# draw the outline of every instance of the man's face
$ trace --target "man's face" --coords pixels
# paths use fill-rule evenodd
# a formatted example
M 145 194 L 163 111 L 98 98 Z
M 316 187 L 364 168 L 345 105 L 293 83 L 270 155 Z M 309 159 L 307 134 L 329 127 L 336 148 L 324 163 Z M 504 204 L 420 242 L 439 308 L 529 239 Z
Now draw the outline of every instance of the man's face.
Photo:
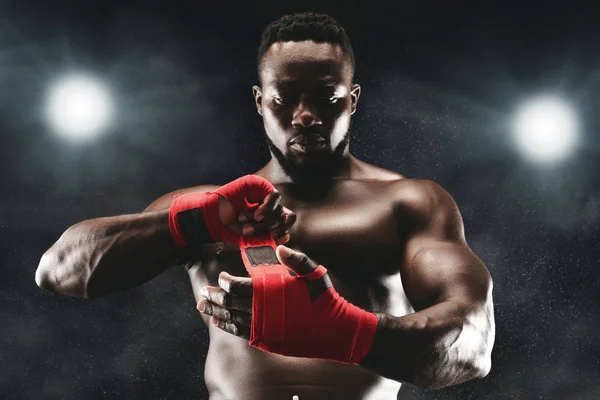
M 355 111 L 360 92 L 360 85 L 352 85 L 352 66 L 340 46 L 327 43 L 316 43 L 308 40 L 300 42 L 278 42 L 273 44 L 265 54 L 262 72 L 262 88 L 254 85 L 253 90 L 258 111 L 262 115 L 269 148 L 292 178 L 309 178 L 328 173 L 340 158 L 347 144 L 350 117 Z

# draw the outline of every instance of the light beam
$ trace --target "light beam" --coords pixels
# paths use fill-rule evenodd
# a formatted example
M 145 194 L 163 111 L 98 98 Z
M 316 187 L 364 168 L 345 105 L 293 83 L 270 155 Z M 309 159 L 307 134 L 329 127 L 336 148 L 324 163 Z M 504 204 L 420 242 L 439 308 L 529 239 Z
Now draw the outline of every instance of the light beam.
M 107 87 L 98 79 L 88 75 L 79 74 L 66 76 L 54 83 L 49 92 L 46 107 L 46 116 L 53 130 L 59 135 L 70 140 L 80 142 L 95 138 L 107 128 L 113 114 L 113 106 L 111 96 Z
M 570 105 L 560 98 L 555 96 L 546 95 L 534 98 L 523 104 L 516 114 L 514 120 L 514 137 L 519 150 L 526 157 L 535 162 L 546 164 L 562 160 L 572 153 L 578 141 L 578 123 L 576 114 Z

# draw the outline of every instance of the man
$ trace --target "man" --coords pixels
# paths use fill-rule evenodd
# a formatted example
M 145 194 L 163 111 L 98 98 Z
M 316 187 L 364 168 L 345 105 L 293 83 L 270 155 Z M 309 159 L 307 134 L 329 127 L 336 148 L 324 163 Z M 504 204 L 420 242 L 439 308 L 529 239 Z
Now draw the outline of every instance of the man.
M 263 120 L 271 159 L 261 170 L 223 186 L 207 185 L 179 190 L 157 199 L 143 213 L 85 221 L 70 227 L 42 258 L 35 278 L 39 286 L 54 293 L 91 298 L 142 284 L 173 265 L 186 265 L 200 312 L 209 329 L 210 344 L 204 378 L 212 399 L 313 399 L 394 399 L 403 381 L 425 388 L 441 388 L 488 375 L 495 332 L 492 298 L 492 282 L 488 271 L 466 244 L 460 212 L 450 195 L 433 181 L 412 179 L 362 162 L 349 153 L 348 133 L 351 115 L 356 111 L 361 89 L 354 81 L 354 55 L 345 31 L 331 17 L 313 13 L 286 15 L 268 26 L 263 34 L 258 57 L 259 86 L 253 86 L 256 107 Z M 290 274 L 274 275 L 276 283 L 256 274 L 263 265 L 278 265 Z M 256 238 L 263 246 L 250 246 Z

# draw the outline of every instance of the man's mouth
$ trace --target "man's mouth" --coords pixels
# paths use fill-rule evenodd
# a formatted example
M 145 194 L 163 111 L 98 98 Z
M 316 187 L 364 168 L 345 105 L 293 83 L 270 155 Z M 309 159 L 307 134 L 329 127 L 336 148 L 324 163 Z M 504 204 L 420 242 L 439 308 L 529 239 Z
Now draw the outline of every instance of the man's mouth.
M 317 152 L 322 151 L 327 149 L 327 146 L 324 140 L 320 142 L 302 144 L 297 142 L 291 145 L 290 148 L 297 152 L 302 153 Z
M 301 134 L 294 137 L 290 140 L 290 148 L 296 152 L 301 153 L 305 153 L 322 151 L 327 149 L 327 145 L 326 141 L 324 137 L 318 134 L 314 133 L 308 134 Z
M 318 134 L 314 133 L 308 134 L 301 134 L 294 137 L 290 140 L 290 145 L 312 146 L 320 144 L 325 144 L 325 138 Z

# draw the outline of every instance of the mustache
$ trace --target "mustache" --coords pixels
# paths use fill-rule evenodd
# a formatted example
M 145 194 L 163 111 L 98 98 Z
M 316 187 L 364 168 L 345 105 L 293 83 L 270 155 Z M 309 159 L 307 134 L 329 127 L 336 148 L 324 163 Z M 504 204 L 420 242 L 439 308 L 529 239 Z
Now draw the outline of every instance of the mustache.
M 289 140 L 289 144 L 300 143 L 298 144 L 315 143 L 322 142 L 326 140 L 326 136 L 322 130 L 311 129 L 309 130 L 295 130 L 293 135 L 291 139 Z

